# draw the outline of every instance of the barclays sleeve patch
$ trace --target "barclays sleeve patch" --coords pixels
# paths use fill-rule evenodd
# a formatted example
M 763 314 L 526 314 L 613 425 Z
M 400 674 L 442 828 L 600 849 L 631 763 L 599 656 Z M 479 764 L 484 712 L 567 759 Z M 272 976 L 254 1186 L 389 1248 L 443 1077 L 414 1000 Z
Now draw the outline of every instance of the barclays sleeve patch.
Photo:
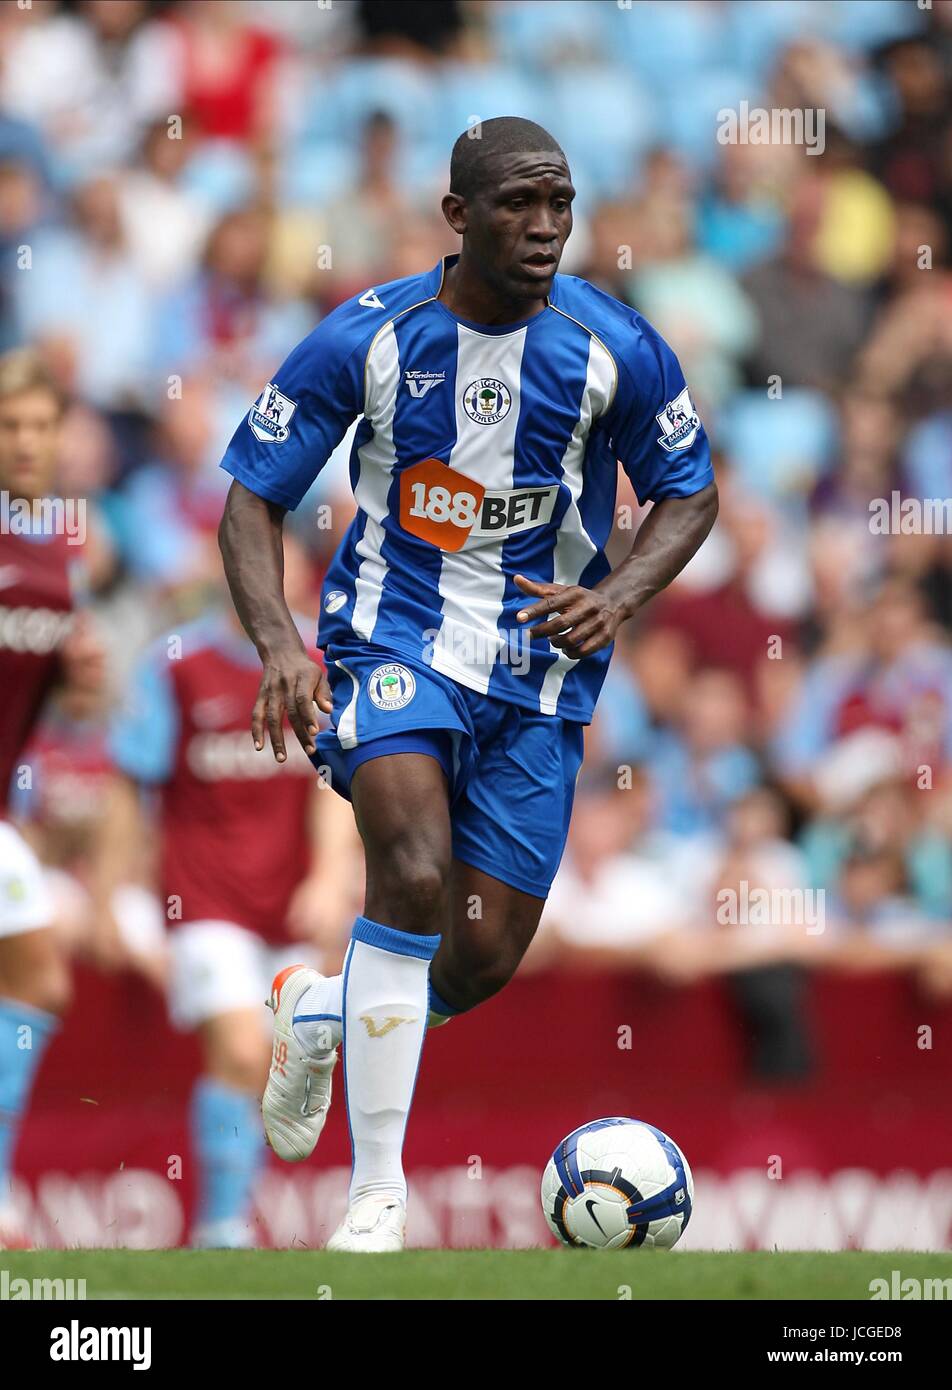
M 678 396 L 666 404 L 662 412 L 655 416 L 663 432 L 656 442 L 668 451 L 674 451 L 686 448 L 693 444 L 700 426 L 700 421 L 692 402 L 687 386 Z
M 296 409 L 296 403 L 277 389 L 273 384 L 269 383 L 250 412 L 248 422 L 255 437 L 264 443 L 283 443 L 289 436 L 289 425 Z

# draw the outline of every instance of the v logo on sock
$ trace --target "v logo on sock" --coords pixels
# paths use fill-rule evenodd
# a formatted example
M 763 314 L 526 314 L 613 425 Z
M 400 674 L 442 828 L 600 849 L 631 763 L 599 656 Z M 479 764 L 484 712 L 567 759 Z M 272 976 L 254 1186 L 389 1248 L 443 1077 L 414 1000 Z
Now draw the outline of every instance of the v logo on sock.
M 372 1016 L 368 1014 L 360 1015 L 360 1021 L 364 1023 L 371 1038 L 380 1038 L 385 1036 L 401 1024 L 413 1022 L 413 1019 L 396 1016 L 387 1016 L 379 1026 Z

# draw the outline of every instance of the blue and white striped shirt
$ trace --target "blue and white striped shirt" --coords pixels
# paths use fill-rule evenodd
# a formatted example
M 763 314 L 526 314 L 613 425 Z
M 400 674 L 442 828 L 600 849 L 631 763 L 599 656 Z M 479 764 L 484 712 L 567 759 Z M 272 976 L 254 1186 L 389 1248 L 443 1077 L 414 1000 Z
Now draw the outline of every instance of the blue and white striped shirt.
M 488 696 L 588 723 L 603 680 L 611 650 L 575 662 L 543 640 L 529 643 L 514 614 L 532 602 L 518 589 L 512 576 L 591 587 L 610 571 L 603 549 L 612 530 L 619 459 L 641 502 L 692 495 L 714 480 L 707 442 L 675 355 L 638 313 L 580 278 L 557 275 L 546 307 L 525 322 L 491 326 L 460 320 L 437 298 L 448 259 L 428 272 L 375 287 L 339 306 L 292 352 L 237 430 L 221 465 L 252 491 L 287 508 L 296 507 L 349 427 L 359 417 L 349 468 L 358 511 L 324 579 L 318 644 L 334 656 L 364 643 L 423 659 L 445 675 Z

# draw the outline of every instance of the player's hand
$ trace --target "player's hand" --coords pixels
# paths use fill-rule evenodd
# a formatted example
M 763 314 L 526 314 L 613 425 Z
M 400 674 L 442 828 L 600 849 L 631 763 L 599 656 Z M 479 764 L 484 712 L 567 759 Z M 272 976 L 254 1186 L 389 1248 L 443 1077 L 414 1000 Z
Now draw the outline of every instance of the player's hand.
M 284 763 L 287 757 L 284 736 L 284 718 L 286 714 L 298 740 L 308 757 L 316 751 L 315 737 L 318 730 L 315 707 L 328 714 L 332 709 L 332 698 L 329 683 L 323 669 L 302 651 L 292 651 L 284 655 L 278 655 L 265 662 L 262 678 L 252 715 L 251 727 L 254 745 L 257 751 L 263 750 L 266 727 L 275 760 Z
M 100 695 L 105 691 L 107 666 L 105 648 L 87 612 L 79 612 L 59 653 L 67 689 L 91 695 Z
M 514 581 L 523 592 L 540 600 L 516 613 L 517 622 L 533 624 L 527 629 L 530 640 L 549 638 L 552 645 L 573 659 L 580 659 L 606 648 L 613 642 L 618 628 L 626 615 L 619 606 L 603 592 L 578 586 L 536 582 L 515 574 Z
M 107 972 L 115 972 L 130 969 L 133 963 L 131 953 L 116 919 L 110 909 L 95 912 L 92 922 L 90 935 L 86 944 L 88 952 L 94 964 L 100 969 Z

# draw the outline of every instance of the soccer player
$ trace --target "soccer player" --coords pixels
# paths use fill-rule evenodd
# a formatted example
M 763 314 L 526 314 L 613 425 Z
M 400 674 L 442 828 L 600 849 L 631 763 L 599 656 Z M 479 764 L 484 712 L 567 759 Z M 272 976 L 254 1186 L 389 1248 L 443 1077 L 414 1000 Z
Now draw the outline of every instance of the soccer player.
M 307 759 L 297 746 L 284 764 L 257 759 L 247 739 L 247 710 L 261 679 L 257 655 L 230 611 L 213 610 L 152 645 L 138 664 L 127 702 L 113 724 L 110 743 L 118 774 L 109 795 L 96 874 L 99 928 L 116 933 L 109 906 L 148 833 L 141 792 L 152 793 L 156 802 L 159 892 L 169 927 L 169 1001 L 172 1020 L 178 1028 L 199 1033 L 204 1068 L 194 1087 L 190 1113 L 191 1147 L 199 1169 L 197 1212 L 192 1231 L 193 1246 L 237 1249 L 255 1244 L 250 1204 L 265 1152 L 258 1102 L 268 1068 L 268 1036 L 261 1022 L 273 975 L 301 958 L 303 942 L 322 928 L 314 906 L 330 900 L 336 858 L 347 852 L 339 834 L 342 804 L 317 782 Z M 327 1087 L 334 1058 L 315 1066 Z
M 326 980 L 303 968 L 276 979 L 271 1001 L 282 1070 L 271 1072 L 263 1103 L 265 1128 L 279 1155 L 296 1161 L 312 1152 L 326 1117 L 327 1099 L 309 1077 L 342 1040 L 353 1162 L 349 1210 L 328 1249 L 392 1251 L 404 1245 L 406 1188 L 401 1151 L 427 1019 L 437 1023 L 478 1005 L 510 980 L 533 935 L 562 852 L 584 737 L 619 625 L 676 576 L 705 539 L 716 515 L 716 491 L 705 436 L 676 358 L 639 314 L 585 282 L 555 273 L 572 224 L 573 187 L 564 153 L 544 128 L 507 116 L 485 122 L 456 140 L 442 213 L 462 239 L 461 251 L 425 273 L 369 288 L 331 313 L 289 357 L 235 433 L 222 464 L 234 476 L 219 532 L 234 602 L 265 668 L 251 721 L 254 745 L 285 761 L 284 712 L 303 747 L 351 800 L 366 854 L 366 895 L 341 976 Z M 357 513 L 326 575 L 319 635 L 328 677 L 308 659 L 281 596 L 281 541 L 284 513 L 297 505 L 346 429 L 360 415 L 350 466 Z M 650 511 L 626 559 L 612 572 L 603 552 L 613 524 L 618 459 Z M 331 728 L 317 734 L 316 706 L 330 715 Z
M 68 963 L 53 926 L 54 909 L 37 858 L 8 818 L 12 787 L 29 792 L 32 771 L 21 758 L 47 697 L 64 682 L 92 690 L 102 681 L 103 654 L 94 637 L 74 621 L 70 569 L 78 551 L 57 519 L 66 517 L 52 496 L 61 437 L 63 403 L 59 390 L 38 356 L 20 349 L 0 357 L 0 691 L 4 700 L 0 714 L 0 1246 L 23 1243 L 9 1199 L 14 1146 L 37 1069 L 70 995 Z

